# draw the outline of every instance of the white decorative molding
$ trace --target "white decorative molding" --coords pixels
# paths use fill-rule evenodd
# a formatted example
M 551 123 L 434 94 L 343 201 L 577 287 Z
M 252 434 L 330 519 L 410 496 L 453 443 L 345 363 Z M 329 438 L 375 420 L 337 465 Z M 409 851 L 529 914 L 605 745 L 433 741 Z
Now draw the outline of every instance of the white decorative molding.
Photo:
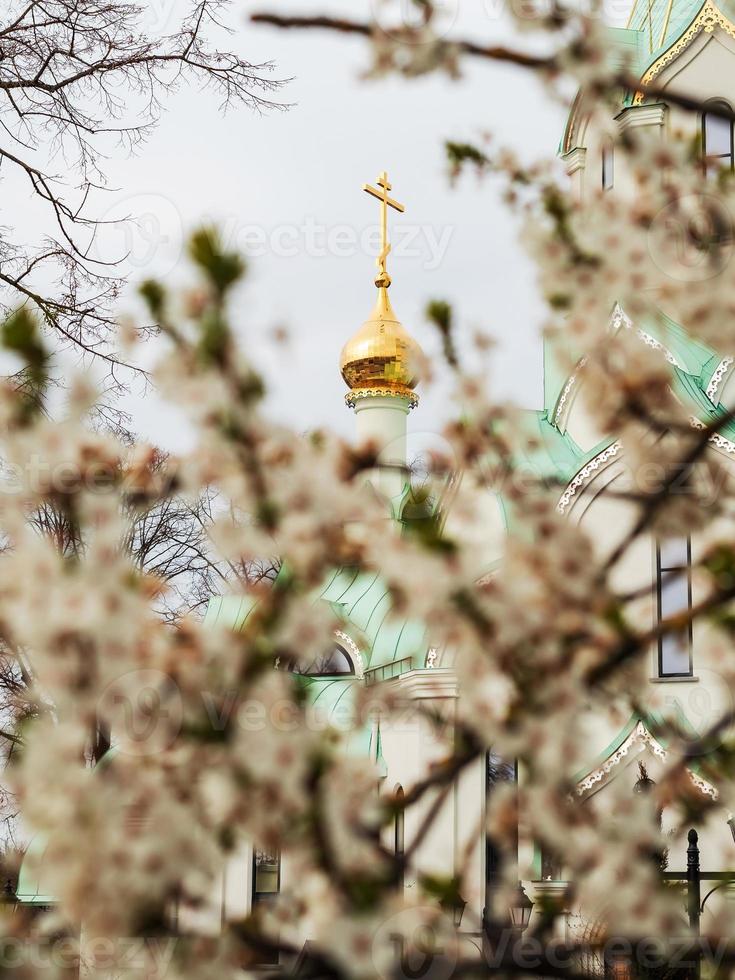
M 579 362 L 573 374 L 569 377 L 557 403 L 554 415 L 554 423 L 558 428 L 571 392 L 579 377 L 579 371 L 585 366 L 587 359 L 586 355 Z M 680 369 L 684 368 L 670 350 L 646 331 L 636 328 L 636 334 L 647 346 L 662 353 L 670 364 Z M 611 318 L 610 325 L 611 330 L 615 331 L 621 328 L 632 329 L 633 323 L 619 304 L 616 304 Z
M 577 380 L 579 371 L 583 368 L 587 361 L 587 357 L 583 357 L 578 363 L 574 373 L 570 376 L 559 398 L 555 412 L 554 419 L 554 424 L 558 427 L 560 421 L 569 397 L 571 391 Z
M 674 366 L 681 369 L 682 365 L 677 360 L 668 348 L 663 345 L 648 333 L 638 328 L 636 331 L 638 337 L 643 340 L 646 345 L 663 353 L 667 361 Z
M 566 384 L 558 401 L 554 421 L 557 427 L 566 402 L 572 388 L 575 383 L 577 378 L 576 374 L 572 374 Z
M 717 800 L 719 796 L 718 790 L 706 780 L 695 773 L 687 770 L 689 776 L 693 784 L 705 795 L 710 796 L 713 800 Z
M 633 747 L 637 745 L 647 746 L 655 756 L 665 762 L 668 757 L 668 753 L 647 729 L 643 722 L 639 720 L 632 731 L 620 746 L 601 766 L 591 772 L 578 783 L 576 789 L 576 795 L 581 796 L 598 784 L 627 757 Z M 717 800 L 719 795 L 717 789 L 701 777 L 687 769 L 689 777 L 694 785 L 705 795 L 710 796 L 713 800 Z
M 715 447 L 731 455 L 735 455 L 735 443 L 719 434 L 720 433 L 714 433 L 709 440 Z
M 586 160 L 586 148 L 578 146 L 565 153 L 562 158 L 566 166 L 566 172 L 568 176 L 572 176 L 579 171 L 584 169 Z
M 349 635 L 341 631 L 335 631 L 335 637 L 346 649 L 353 662 L 356 677 L 361 679 L 364 678 L 364 662 L 360 650 Z
M 564 514 L 580 489 L 590 482 L 598 470 L 617 455 L 622 449 L 621 441 L 616 441 L 598 454 L 591 460 L 576 474 L 563 493 L 557 506 L 557 510 L 560 514 Z
M 396 685 L 406 697 L 412 700 L 447 699 L 454 699 L 458 697 L 459 689 L 456 674 L 451 668 L 435 667 L 431 669 L 414 670 L 407 672 L 387 681 L 387 683 Z
M 632 321 L 617 302 L 613 311 L 611 322 L 611 326 L 613 330 L 618 330 L 621 326 L 627 329 L 632 328 Z
M 627 106 L 615 117 L 621 132 L 636 128 L 653 126 L 664 127 L 667 106 L 661 103 Z
M 706 390 L 707 397 L 714 403 L 717 392 L 728 370 L 735 360 L 733 357 L 724 357 L 720 362 L 714 372 Z
M 557 510 L 560 514 L 564 514 L 580 489 L 590 482 L 599 469 L 617 455 L 623 448 L 621 441 L 617 441 L 592 459 L 579 471 L 568 485 L 557 504 Z M 735 443 L 718 433 L 713 433 L 708 441 L 718 449 L 730 455 L 735 456 Z M 692 415 L 689 420 L 691 426 L 696 429 L 703 430 L 708 426 Z
M 651 335 L 640 328 L 636 328 L 636 334 L 645 344 L 653 349 L 661 351 L 664 355 L 669 363 L 678 368 L 683 370 L 683 365 L 679 362 L 670 350 Z M 633 323 L 624 311 L 620 305 L 616 303 L 611 320 L 611 329 L 616 330 L 622 327 L 629 329 L 633 329 Z
M 419 403 L 419 396 L 412 392 L 403 392 L 387 386 L 383 387 L 356 388 L 352 390 L 345 395 L 345 401 L 348 407 L 355 408 L 361 399 L 390 398 L 405 402 L 407 406 L 407 412 L 414 409 Z
M 568 906 L 569 894 L 569 883 L 565 880 L 543 879 L 535 880 L 530 883 L 533 890 L 533 898 L 537 901 L 554 906 L 558 910 L 568 915 L 569 910 Z
M 730 455 L 735 455 L 735 443 L 720 434 L 720 433 L 716 432 L 709 436 L 708 441 L 718 449 Z M 708 427 L 700 420 L 692 415 L 689 420 L 691 426 L 698 430 L 703 430 Z

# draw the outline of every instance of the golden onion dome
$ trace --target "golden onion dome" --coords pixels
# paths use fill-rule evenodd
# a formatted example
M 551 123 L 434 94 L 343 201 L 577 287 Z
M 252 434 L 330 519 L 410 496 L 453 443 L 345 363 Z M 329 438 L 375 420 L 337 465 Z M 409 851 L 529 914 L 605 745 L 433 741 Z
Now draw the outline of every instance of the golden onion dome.
M 418 382 L 418 372 L 422 355 L 421 347 L 408 333 L 397 318 L 385 287 L 381 286 L 378 291 L 377 302 L 369 318 L 343 348 L 341 356 L 341 373 L 351 392 L 346 397 L 347 404 L 353 406 L 358 398 L 371 396 L 392 395 L 408 399 L 412 408 L 419 402 L 413 390 Z

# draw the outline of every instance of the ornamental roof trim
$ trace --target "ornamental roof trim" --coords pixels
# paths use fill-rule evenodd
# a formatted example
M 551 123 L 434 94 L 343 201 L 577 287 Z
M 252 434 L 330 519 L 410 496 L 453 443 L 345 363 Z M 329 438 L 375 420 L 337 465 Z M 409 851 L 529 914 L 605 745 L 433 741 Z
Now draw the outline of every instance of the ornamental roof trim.
M 606 757 L 598 761 L 588 773 L 576 778 L 575 794 L 579 798 L 591 795 L 593 791 L 603 786 L 613 771 L 629 756 L 632 749 L 637 746 L 643 749 L 647 748 L 664 763 L 668 757 L 668 751 L 651 732 L 648 725 L 644 719 L 635 716 L 624 727 L 605 752 Z M 693 785 L 704 795 L 715 801 L 720 797 L 716 787 L 691 769 L 687 768 L 687 773 Z
M 644 70 L 641 80 L 644 85 L 650 84 L 662 71 L 676 60 L 691 44 L 700 33 L 712 34 L 718 27 L 735 39 L 735 23 L 711 0 L 704 0 L 703 4 L 695 11 L 693 16 L 688 22 L 683 24 L 679 32 L 662 52 L 658 51 L 654 53 L 652 59 Z M 633 98 L 633 105 L 640 105 L 645 100 L 644 92 L 638 91 Z

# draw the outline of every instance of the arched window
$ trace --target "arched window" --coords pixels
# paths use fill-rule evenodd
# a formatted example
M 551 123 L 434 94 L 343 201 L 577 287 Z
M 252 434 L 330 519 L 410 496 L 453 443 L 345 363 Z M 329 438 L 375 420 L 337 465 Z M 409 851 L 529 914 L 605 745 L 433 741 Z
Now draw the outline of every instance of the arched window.
M 656 586 L 657 594 L 657 615 L 659 623 L 691 608 L 691 545 L 690 538 L 670 538 L 658 543 L 656 548 L 657 564 Z M 659 638 L 658 653 L 658 674 L 660 678 L 693 676 L 691 622 L 679 632 L 665 634 Z
M 733 140 L 733 120 L 711 110 L 718 108 L 733 113 L 729 104 L 721 100 L 709 103 L 710 109 L 706 108 L 702 116 L 702 150 L 705 173 L 709 175 L 717 172 L 723 168 L 733 170 L 735 163 L 735 158 Z
M 296 673 L 312 676 L 336 676 L 353 675 L 355 671 L 353 663 L 345 648 L 339 643 L 335 641 L 331 648 L 308 664 L 295 664 L 292 669 Z
M 607 140 L 602 144 L 601 159 L 601 182 L 603 190 L 611 190 L 614 184 L 614 145 L 612 140 Z

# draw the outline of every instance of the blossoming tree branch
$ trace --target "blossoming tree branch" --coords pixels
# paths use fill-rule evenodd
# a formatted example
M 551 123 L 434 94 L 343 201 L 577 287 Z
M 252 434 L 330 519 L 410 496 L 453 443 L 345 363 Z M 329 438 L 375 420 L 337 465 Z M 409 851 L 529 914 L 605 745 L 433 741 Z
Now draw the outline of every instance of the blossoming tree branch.
M 667 99 L 685 119 L 706 105 L 700 93 L 637 76 L 631 54 L 613 62 L 602 18 L 553 4 L 519 25 L 518 49 L 447 41 L 433 33 L 434 5 L 424 2 L 422 22 L 401 33 L 351 21 L 259 15 L 260 23 L 356 33 L 369 43 L 376 72 L 460 74 L 465 58 L 502 58 L 541 76 L 559 101 L 579 89 L 563 149 L 572 162 L 586 130 L 614 149 L 616 172 L 629 175 L 613 196 L 597 184 L 581 196 L 549 159 L 527 164 L 492 144 L 447 144 L 455 179 L 469 166 L 506 187 L 546 302 L 545 335 L 567 380 L 535 430 L 518 407 L 494 402 L 483 374 L 489 339 L 478 335 L 471 359 L 458 350 L 454 305 L 437 299 L 426 313 L 440 334 L 457 407 L 421 485 L 409 480 L 397 519 L 389 520 L 373 474 L 387 464 L 370 440 L 351 446 L 326 430 L 304 435 L 270 421 L 262 404 L 270 379 L 257 371 L 231 328 L 229 301 L 247 266 L 208 228 L 193 235 L 188 251 L 195 285 L 180 297 L 155 280 L 140 289 L 166 346 L 152 377 L 162 396 L 186 414 L 197 436 L 191 451 L 168 459 L 89 425 L 97 392 L 82 372 L 70 382 L 64 416 L 49 418 L 38 396 L 51 381 L 43 303 L 22 304 L 4 323 L 3 346 L 21 359 L 34 391 L 9 379 L 0 390 L 2 458 L 14 480 L 0 498 L 4 550 L 0 563 L 0 625 L 4 645 L 25 677 L 23 711 L 11 712 L 13 745 L 4 779 L 30 836 L 43 844 L 35 858 L 43 915 L 9 901 L 5 932 L 39 947 L 62 932 L 87 976 L 116 975 L 125 939 L 140 938 L 137 976 L 160 968 L 161 940 L 168 942 L 170 976 L 234 977 L 268 962 L 275 973 L 335 978 L 398 977 L 428 961 L 436 976 L 526 975 L 584 978 L 611 967 L 594 959 L 612 937 L 624 943 L 621 976 L 643 975 L 636 949 L 653 939 L 662 951 L 654 969 L 688 977 L 709 961 L 725 974 L 734 959 L 732 908 L 725 902 L 695 930 L 668 854 L 684 853 L 692 826 L 717 842 L 707 858 L 735 868 L 735 845 L 717 834 L 733 804 L 735 547 L 730 437 L 735 410 L 716 396 L 735 343 L 735 288 L 731 274 L 733 181 L 690 136 L 611 124 L 625 88 L 625 110 Z M 195 613 L 172 622 L 160 612 L 165 577 L 141 568 L 125 545 L 136 515 L 205 493 L 218 495 L 208 539 L 226 568 L 278 558 L 278 575 L 231 576 L 237 616 L 204 622 Z M 428 652 L 412 678 L 423 693 L 411 700 L 397 667 L 365 668 L 344 724 L 332 702 L 325 716 L 309 695 L 311 670 L 339 636 L 339 653 L 358 675 L 361 641 L 347 636 L 341 595 L 377 576 L 386 624 L 420 623 Z M 661 678 L 688 677 L 683 643 L 695 635 L 697 660 L 718 677 L 696 730 L 664 704 L 674 687 L 657 685 L 656 711 L 644 702 L 656 650 Z M 523 841 L 544 858 L 527 933 L 535 958 L 522 957 L 509 918 L 524 871 Z M 256 855 L 248 908 L 212 918 L 212 898 L 231 887 L 221 870 L 246 846 Z M 483 783 L 482 805 L 452 844 L 452 868 L 438 860 L 443 822 L 478 771 Z M 424 761 L 412 782 L 398 787 L 384 779 L 388 740 L 408 745 L 415 735 Z M 507 522 L 501 552 L 489 568 L 481 558 L 487 498 L 500 499 Z M 575 394 L 602 449 L 582 452 L 564 427 Z M 84 548 L 64 549 L 32 519 L 46 506 L 61 514 Z M 590 717 L 625 733 L 597 765 L 590 764 Z M 615 778 L 633 745 L 651 751 L 657 773 Z M 588 910 L 590 929 L 560 934 L 558 924 L 570 907 Z M 396 324 L 386 293 L 385 248 L 375 323 Z M 593 495 L 606 529 L 599 537 L 580 515 L 596 479 Z M 659 592 L 634 571 L 654 543 Z M 666 585 L 685 576 L 690 601 L 670 610 Z M 570 464 L 565 478 L 542 464 L 549 446 Z M 403 374 L 391 384 L 409 402 L 415 377 Z M 542 58 L 523 45 L 536 32 L 545 44 Z M 279 888 L 262 869 L 289 868 Z M 438 697 L 438 687 L 452 683 L 457 695 Z

